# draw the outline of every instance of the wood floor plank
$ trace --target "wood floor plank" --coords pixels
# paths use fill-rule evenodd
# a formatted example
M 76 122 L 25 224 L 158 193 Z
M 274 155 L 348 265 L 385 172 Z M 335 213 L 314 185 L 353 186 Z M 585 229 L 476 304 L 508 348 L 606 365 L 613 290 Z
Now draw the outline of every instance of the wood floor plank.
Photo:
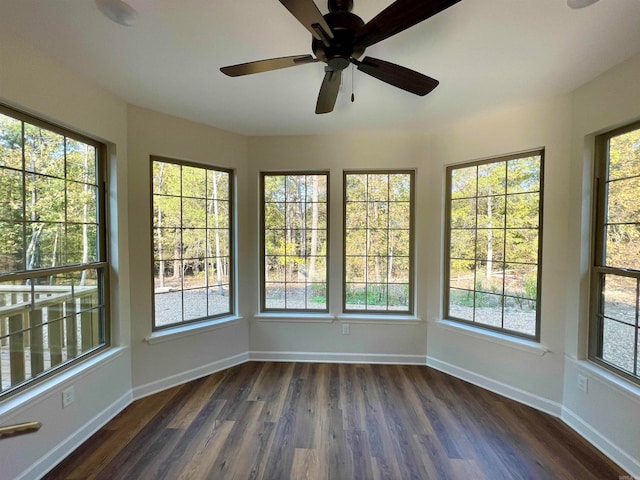
M 558 419 L 432 369 L 418 366 L 351 365 L 263 362 L 250 362 L 133 402 L 46 476 L 46 480 L 69 479 L 152 479 L 277 480 L 292 479 L 337 480 L 472 479 L 477 480 L 518 479 L 589 480 L 618 478 L 627 474 Z
M 290 480 L 326 480 L 327 476 L 322 474 L 320 464 L 321 463 L 317 449 L 296 448 L 294 451 L 293 462 L 291 472 L 289 476 Z

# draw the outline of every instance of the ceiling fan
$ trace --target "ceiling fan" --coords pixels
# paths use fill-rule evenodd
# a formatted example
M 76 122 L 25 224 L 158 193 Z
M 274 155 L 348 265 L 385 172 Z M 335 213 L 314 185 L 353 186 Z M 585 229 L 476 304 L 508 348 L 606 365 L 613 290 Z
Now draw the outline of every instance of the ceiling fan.
M 318 62 L 326 63 L 324 79 L 321 86 L 315 110 L 316 114 L 330 113 L 334 108 L 341 81 L 342 71 L 352 64 L 362 72 L 398 88 L 420 96 L 428 94 L 439 84 L 437 80 L 407 68 L 382 60 L 371 57 L 360 58 L 368 47 L 405 30 L 433 16 L 459 2 L 461 0 L 396 0 L 366 24 L 361 18 L 351 12 L 354 0 L 328 0 L 329 13 L 323 16 L 313 0 L 278 0 L 313 36 L 311 48 L 315 55 L 300 55 L 275 58 L 245 63 L 221 68 L 221 72 L 232 77 L 240 76 Z

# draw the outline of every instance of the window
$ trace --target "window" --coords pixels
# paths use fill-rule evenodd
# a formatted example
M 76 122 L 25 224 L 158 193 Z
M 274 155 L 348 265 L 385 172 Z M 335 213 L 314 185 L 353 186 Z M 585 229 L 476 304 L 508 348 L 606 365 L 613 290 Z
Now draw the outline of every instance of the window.
M 595 253 L 592 271 L 592 307 L 589 354 L 591 359 L 625 377 L 640 383 L 640 328 L 639 324 L 640 280 L 640 183 L 640 122 L 628 127 L 605 134 L 597 138 L 597 160 L 596 169 L 597 199 L 595 229 Z
M 262 311 L 301 311 L 324 312 L 328 311 L 328 281 L 327 274 L 328 244 L 328 198 L 329 178 L 327 173 L 311 172 L 307 173 L 261 173 L 262 204 L 262 248 L 263 262 L 261 272 L 262 285 L 261 294 Z
M 104 190 L 105 148 L 95 141 L 0 105 L 0 396 L 26 386 L 107 346 L 109 341 L 109 325 L 105 299 L 107 271 L 105 233 Z
M 153 205 L 154 304 L 154 330 L 231 314 L 233 310 L 233 190 L 232 171 L 156 157 L 152 157 Z
M 514 335 L 539 339 L 540 269 L 541 249 L 543 150 L 447 168 L 445 272 L 445 318 L 456 320 Z
M 377 313 L 397 313 L 412 314 L 414 309 L 413 292 L 413 198 L 414 171 L 345 171 L 344 179 L 344 279 L 343 311 L 359 313 L 365 311 Z

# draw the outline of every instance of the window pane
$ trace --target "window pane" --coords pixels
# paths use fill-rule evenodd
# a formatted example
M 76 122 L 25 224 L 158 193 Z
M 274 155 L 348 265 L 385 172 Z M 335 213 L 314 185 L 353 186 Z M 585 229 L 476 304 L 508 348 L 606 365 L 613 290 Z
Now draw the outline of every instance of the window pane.
M 351 310 L 364 310 L 366 303 L 366 283 L 347 283 L 345 287 L 345 303 L 346 309 Z
M 603 322 L 602 351 L 602 359 L 627 372 L 634 373 L 634 349 L 636 328 L 616 321 L 605 318 Z
M 636 312 L 638 293 L 638 280 L 634 278 L 614 275 L 605 275 L 603 281 L 603 313 L 606 317 L 634 325 L 636 324 Z
M 609 141 L 608 178 L 610 180 L 640 176 L 640 128 L 626 133 L 612 137 Z
M 66 179 L 81 183 L 91 183 L 95 186 L 96 172 L 97 149 L 93 146 L 81 142 L 66 138 Z
M 475 264 L 473 261 L 457 260 L 451 260 L 450 264 L 449 279 L 451 288 L 474 290 L 475 286 Z
M 307 303 L 306 308 L 310 309 L 314 309 L 325 310 L 328 308 L 326 295 L 326 284 L 322 283 L 311 283 L 307 288 Z
M 265 282 L 265 309 L 285 309 L 285 283 L 275 282 Z
M 65 175 L 65 159 L 64 136 L 42 128 L 33 125 L 25 124 L 24 132 L 25 136 L 25 144 L 24 148 L 25 156 L 25 171 L 34 172 L 63 179 Z
M 0 113 L 0 167 L 5 167 L 22 170 L 22 122 L 9 116 Z
M 478 166 L 478 196 L 482 196 L 501 195 L 505 193 L 506 187 L 506 166 L 505 162 L 498 162 L 494 163 L 483 164 Z
M 536 332 L 536 301 L 518 298 L 505 297 L 504 322 L 504 328 L 509 330 L 527 335 L 534 336 Z
M 263 198 L 262 220 L 264 227 L 263 236 L 264 240 L 263 253 L 265 258 L 263 274 L 265 295 L 265 301 L 261 309 L 288 310 L 312 310 L 327 309 L 326 301 L 317 301 L 321 296 L 314 293 L 320 288 L 326 290 L 327 273 L 326 267 L 328 214 L 327 197 L 328 174 L 266 174 L 262 174 Z
M 622 225 L 607 225 L 606 230 L 605 247 L 606 251 L 605 264 L 607 266 L 631 269 L 640 271 L 640 250 L 637 245 L 640 245 L 640 224 L 624 224 Z
M 22 182 L 23 176 L 21 172 L 7 169 L 0 167 L 0 191 L 2 195 L 0 198 L 0 221 L 17 222 L 23 220 L 23 184 Z
M 451 217 L 451 228 L 476 228 L 476 207 L 477 201 L 474 197 L 470 199 L 455 199 L 451 201 L 450 215 Z
M 637 192 L 640 192 L 640 176 L 635 178 L 619 180 L 608 183 L 607 214 L 607 223 L 640 223 L 640 204 L 637 200 Z
M 449 243 L 448 259 L 449 269 L 447 273 L 449 277 L 447 316 L 503 330 L 508 333 L 532 337 L 537 336 L 537 303 L 539 299 L 537 288 L 539 272 L 538 264 L 540 209 L 542 153 L 535 153 L 515 159 L 498 159 L 466 167 L 449 167 L 448 172 L 451 188 L 447 195 L 450 223 L 447 230 Z
M 17 271 L 21 271 L 25 269 L 23 245 L 23 224 L 13 223 L 0 221 L 0 274 L 8 273 Z
M 515 193 L 534 192 L 540 190 L 540 168 L 541 156 L 531 156 L 531 157 L 509 160 L 507 163 L 507 193 Z
M 458 198 L 462 198 L 475 197 L 477 194 L 477 166 L 472 166 L 474 167 L 457 168 L 451 171 L 451 197 L 455 199 Z
M 152 164 L 153 179 L 154 253 L 156 260 L 154 267 L 155 303 L 154 329 L 231 313 L 232 309 L 230 277 L 232 247 L 229 228 L 232 214 L 229 201 L 230 173 L 202 166 L 186 165 L 162 159 L 153 159 Z
M 463 290 L 455 288 L 451 288 L 449 292 L 449 313 L 451 317 L 473 322 L 474 306 L 474 292 L 469 290 Z
M 386 174 L 367 174 L 367 201 L 387 201 L 389 198 L 389 176 Z

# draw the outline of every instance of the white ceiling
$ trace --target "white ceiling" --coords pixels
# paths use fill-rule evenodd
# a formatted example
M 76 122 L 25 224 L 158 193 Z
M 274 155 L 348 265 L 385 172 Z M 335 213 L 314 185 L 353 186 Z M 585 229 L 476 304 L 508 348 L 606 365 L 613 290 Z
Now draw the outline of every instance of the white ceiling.
M 322 62 L 238 78 L 228 78 L 218 70 L 223 66 L 274 57 L 310 53 L 311 36 L 277 0 L 128 0 L 139 13 L 134 27 L 124 27 L 110 21 L 98 11 L 93 0 L 0 0 L 0 29 L 8 30 L 73 70 L 105 87 L 130 103 L 247 135 L 317 134 L 369 129 L 424 129 L 489 110 L 526 103 L 570 91 L 640 51 L 640 0 L 603 0 L 579 11 L 568 8 L 565 0 L 464 0 L 427 21 L 367 49 L 366 54 L 411 68 L 439 80 L 441 85 L 426 97 L 416 97 L 356 71 L 353 79 L 356 101 L 351 104 L 351 70 L 343 76 L 343 85 L 333 114 L 314 115 L 316 99 L 324 72 Z M 354 12 L 366 22 L 389 4 L 391 0 L 355 0 Z M 327 4 L 316 2 L 324 14 Z

